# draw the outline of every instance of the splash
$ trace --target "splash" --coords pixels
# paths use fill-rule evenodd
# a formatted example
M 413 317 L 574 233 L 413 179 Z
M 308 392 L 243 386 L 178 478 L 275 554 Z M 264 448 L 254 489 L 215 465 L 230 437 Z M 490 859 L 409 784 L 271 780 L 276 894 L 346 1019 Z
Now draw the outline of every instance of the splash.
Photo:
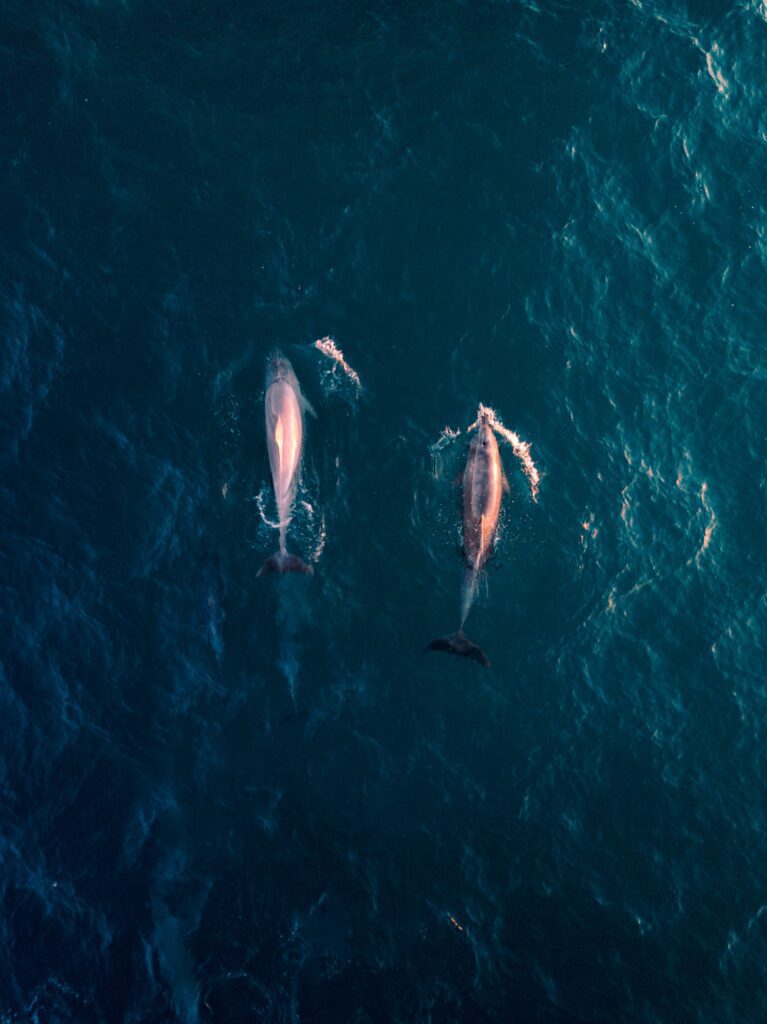
M 431 473 L 434 479 L 441 479 L 443 468 L 443 457 L 441 452 L 451 444 L 461 434 L 461 430 L 454 430 L 449 426 L 445 426 L 441 432 L 437 441 L 430 445 L 429 450 L 431 457 Z
M 323 511 L 320 516 L 319 528 L 317 532 L 315 544 L 310 559 L 312 562 L 317 563 L 324 549 L 327 537 L 326 530 L 326 521 L 325 514 Z M 309 519 L 310 527 L 312 530 L 316 515 L 315 510 L 312 504 L 308 501 L 302 500 L 301 505 L 307 514 Z
M 360 378 L 356 371 L 351 367 L 345 359 L 343 353 L 337 346 L 331 337 L 327 336 L 326 337 L 315 341 L 314 346 L 317 349 L 325 356 L 334 361 L 335 365 L 332 367 L 333 373 L 336 369 L 340 368 L 355 387 L 358 394 L 362 391 L 362 386 Z
M 537 501 L 540 483 L 540 474 L 532 458 L 530 442 L 524 441 L 514 432 L 505 427 L 495 410 L 480 403 L 478 410 L 477 420 L 467 428 L 467 432 L 476 429 L 482 418 L 486 417 L 492 429 L 509 443 L 515 456 L 519 459 L 529 483 L 533 500 Z
M 256 496 L 256 501 L 260 517 L 265 524 L 272 529 L 279 529 L 281 523 L 270 520 L 266 513 L 266 509 L 264 493 L 268 486 L 264 484 Z
M 311 558 L 313 562 L 317 563 L 323 552 L 326 542 L 326 524 L 324 512 L 321 517 L 320 526 L 316 544 L 313 552 Z
M 429 447 L 433 455 L 442 450 L 450 444 L 461 434 L 461 430 L 454 430 L 449 426 L 445 426 L 441 432 L 439 439 Z

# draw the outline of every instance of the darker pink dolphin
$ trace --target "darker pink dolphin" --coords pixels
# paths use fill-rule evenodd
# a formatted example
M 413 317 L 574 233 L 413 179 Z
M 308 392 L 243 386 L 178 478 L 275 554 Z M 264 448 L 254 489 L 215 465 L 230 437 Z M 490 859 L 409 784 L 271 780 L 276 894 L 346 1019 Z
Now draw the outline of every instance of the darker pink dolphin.
M 476 594 L 479 575 L 493 553 L 501 508 L 503 493 L 508 487 L 503 468 L 498 444 L 487 413 L 481 409 L 477 425 L 477 433 L 471 442 L 462 479 L 462 521 L 463 553 L 466 567 L 462 595 L 461 623 L 457 633 L 436 639 L 428 645 L 428 649 L 442 651 L 470 658 L 486 667 L 490 665 L 486 654 L 465 635 L 463 627 Z

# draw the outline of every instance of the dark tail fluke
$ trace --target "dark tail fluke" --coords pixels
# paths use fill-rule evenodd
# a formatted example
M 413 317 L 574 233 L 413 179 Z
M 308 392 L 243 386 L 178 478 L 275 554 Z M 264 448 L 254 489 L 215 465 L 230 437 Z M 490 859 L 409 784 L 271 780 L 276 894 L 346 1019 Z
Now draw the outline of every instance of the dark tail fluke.
M 272 573 L 286 574 L 284 573 L 300 573 L 308 575 L 313 575 L 314 569 L 297 556 L 287 553 L 283 554 L 279 552 L 265 560 L 258 572 L 258 577 Z
M 476 661 L 484 667 L 489 667 L 490 662 L 483 650 L 472 642 L 460 629 L 459 631 L 451 635 L 433 640 L 426 648 L 427 650 L 444 651 L 459 656 L 469 658 Z

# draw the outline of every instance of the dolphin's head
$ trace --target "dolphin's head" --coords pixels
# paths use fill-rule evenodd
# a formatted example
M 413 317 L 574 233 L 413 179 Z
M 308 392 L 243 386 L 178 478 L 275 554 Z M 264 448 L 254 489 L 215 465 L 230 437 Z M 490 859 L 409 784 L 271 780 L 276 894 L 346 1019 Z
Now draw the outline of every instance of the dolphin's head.
M 491 447 L 495 443 L 494 426 L 495 422 L 493 408 L 487 407 L 480 403 L 478 411 L 478 421 L 477 437 L 478 445 L 483 448 Z
M 488 416 L 481 412 L 478 421 L 476 432 L 470 444 L 470 449 L 472 453 L 480 452 L 484 449 L 492 448 L 495 441 L 492 427 Z
M 294 376 L 293 368 L 290 362 L 279 349 L 274 349 L 270 354 L 267 360 L 266 371 L 266 383 L 267 387 L 272 383 L 279 380 L 290 381 Z

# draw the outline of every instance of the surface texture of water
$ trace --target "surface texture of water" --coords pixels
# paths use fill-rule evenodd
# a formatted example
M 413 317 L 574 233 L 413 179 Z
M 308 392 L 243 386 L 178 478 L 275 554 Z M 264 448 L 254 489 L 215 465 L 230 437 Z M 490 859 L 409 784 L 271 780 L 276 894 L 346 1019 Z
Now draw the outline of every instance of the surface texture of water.
M 2 214 L 0 300 L 0 706 L 0 1019 L 5 1023 L 170 1022 L 700 1024 L 767 1021 L 767 809 L 765 783 L 767 583 L 765 287 L 767 252 L 767 6 L 754 0 L 728 5 L 682 1 L 332 4 L 122 0 L 6 0 L 0 11 Z M 502 449 L 510 485 L 497 552 L 466 625 L 493 667 L 422 653 L 426 641 L 457 626 L 461 581 L 456 476 L 479 401 L 490 405 L 530 447 L 542 479 L 537 503 L 509 446 Z M 291 546 L 316 563 L 314 578 L 255 579 L 276 541 L 263 431 L 263 361 L 275 343 L 284 347 L 314 407 Z M 363 381 L 361 392 L 311 345 L 333 337 Z M 435 448 L 445 425 L 463 433 Z

